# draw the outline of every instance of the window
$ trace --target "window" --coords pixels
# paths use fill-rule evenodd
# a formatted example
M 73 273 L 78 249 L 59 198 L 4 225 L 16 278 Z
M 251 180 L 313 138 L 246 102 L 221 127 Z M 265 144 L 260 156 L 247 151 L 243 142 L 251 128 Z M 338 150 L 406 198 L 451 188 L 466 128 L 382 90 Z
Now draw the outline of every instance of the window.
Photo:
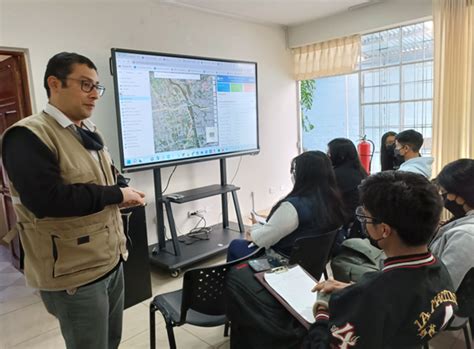
M 311 131 L 307 126 L 302 134 L 303 148 L 325 150 L 327 144 L 332 138 L 345 137 L 356 142 L 363 134 L 375 143 L 375 149 L 372 172 L 380 170 L 379 158 L 380 140 L 383 134 L 390 130 L 397 132 L 407 129 L 414 129 L 422 133 L 425 139 L 422 153 L 431 155 L 433 80 L 433 25 L 431 20 L 368 34 L 362 36 L 359 70 L 349 75 L 316 79 L 312 109 L 302 111 L 307 117 L 306 122 L 315 126 Z

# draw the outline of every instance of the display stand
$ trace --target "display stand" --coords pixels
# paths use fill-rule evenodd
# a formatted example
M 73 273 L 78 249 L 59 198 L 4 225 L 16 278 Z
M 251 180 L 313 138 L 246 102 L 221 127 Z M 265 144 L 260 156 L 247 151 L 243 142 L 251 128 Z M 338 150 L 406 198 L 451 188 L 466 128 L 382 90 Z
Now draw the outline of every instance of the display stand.
M 157 227 L 158 243 L 153 245 L 149 246 L 150 258 L 152 264 L 170 271 L 172 276 L 178 276 L 181 269 L 193 264 L 207 259 L 226 250 L 231 240 L 243 237 L 244 228 L 236 191 L 241 188 L 228 184 L 225 159 L 220 159 L 220 174 L 221 184 L 211 185 L 166 195 L 162 195 L 161 175 L 160 168 L 154 169 L 154 177 L 156 204 Z M 222 223 L 212 226 L 207 240 L 198 240 L 189 245 L 179 242 L 172 210 L 172 204 L 180 204 L 221 194 L 222 214 Z M 231 193 L 238 223 L 229 223 L 228 212 L 228 193 Z M 165 207 L 171 236 L 171 240 L 166 240 L 164 221 L 163 206 Z

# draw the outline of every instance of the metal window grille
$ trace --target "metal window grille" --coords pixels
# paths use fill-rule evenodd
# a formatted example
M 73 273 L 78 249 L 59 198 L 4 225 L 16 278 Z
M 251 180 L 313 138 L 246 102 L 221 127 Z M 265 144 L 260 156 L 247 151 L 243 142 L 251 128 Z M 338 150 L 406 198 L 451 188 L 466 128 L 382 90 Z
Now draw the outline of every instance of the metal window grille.
M 363 35 L 359 68 L 359 84 L 360 132 L 375 142 L 376 148 L 375 159 L 380 148 L 380 139 L 384 133 L 391 130 L 396 132 L 410 128 L 422 133 L 425 139 L 423 150 L 423 154 L 431 154 L 433 89 L 433 24 L 431 20 L 419 23 L 411 24 Z

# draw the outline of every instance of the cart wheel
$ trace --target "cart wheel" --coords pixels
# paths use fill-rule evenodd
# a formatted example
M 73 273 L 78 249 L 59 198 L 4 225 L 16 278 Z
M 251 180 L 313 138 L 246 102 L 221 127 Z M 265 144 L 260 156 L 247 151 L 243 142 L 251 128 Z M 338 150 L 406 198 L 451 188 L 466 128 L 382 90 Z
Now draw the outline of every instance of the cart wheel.
M 176 278 L 180 275 L 180 269 L 176 269 L 176 270 L 171 271 L 171 274 L 170 272 L 171 277 Z

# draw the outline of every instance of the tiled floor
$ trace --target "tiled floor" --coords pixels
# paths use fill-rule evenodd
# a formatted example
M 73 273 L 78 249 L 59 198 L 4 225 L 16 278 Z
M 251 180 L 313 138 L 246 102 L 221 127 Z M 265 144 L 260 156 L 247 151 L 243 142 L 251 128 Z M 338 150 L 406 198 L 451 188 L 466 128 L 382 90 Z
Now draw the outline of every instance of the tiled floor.
M 14 348 L 31 349 L 61 349 L 65 347 L 60 331 L 58 321 L 46 311 L 37 292 L 26 286 L 23 275 L 10 265 L 7 249 L 0 245 L 0 349 Z M 142 348 L 149 348 L 148 309 L 150 299 L 127 309 L 124 313 L 123 331 L 121 348 L 137 349 Z M 223 326 L 214 328 L 199 328 L 192 326 L 185 325 L 175 329 L 175 334 L 178 348 L 214 348 L 225 349 L 229 347 L 228 338 L 223 337 Z M 182 278 L 171 278 L 169 274 L 153 269 L 152 276 L 153 295 L 181 288 Z M 157 312 L 157 348 L 168 348 L 168 343 L 164 323 L 161 314 Z M 205 263 L 217 263 L 223 261 L 223 256 Z
M 14 348 L 31 349 L 60 349 L 65 348 L 57 320 L 46 311 L 37 292 L 27 287 L 22 274 L 12 267 L 8 259 L 8 252 L 0 244 L 0 349 Z M 149 348 L 148 307 L 150 299 L 125 310 L 124 317 L 122 343 L 120 347 L 130 349 Z M 214 328 L 201 328 L 187 325 L 174 329 L 178 348 L 192 349 L 209 348 L 229 349 L 229 340 L 223 336 L 223 326 Z M 152 279 L 153 295 L 181 288 L 182 278 L 171 278 L 167 273 L 154 269 L 151 274 Z M 434 340 L 429 348 L 436 349 L 461 349 L 465 348 L 461 331 L 452 333 L 446 333 Z M 157 348 L 168 348 L 168 343 L 164 323 L 161 315 L 157 312 Z M 211 264 L 221 262 L 222 256 L 206 263 Z

